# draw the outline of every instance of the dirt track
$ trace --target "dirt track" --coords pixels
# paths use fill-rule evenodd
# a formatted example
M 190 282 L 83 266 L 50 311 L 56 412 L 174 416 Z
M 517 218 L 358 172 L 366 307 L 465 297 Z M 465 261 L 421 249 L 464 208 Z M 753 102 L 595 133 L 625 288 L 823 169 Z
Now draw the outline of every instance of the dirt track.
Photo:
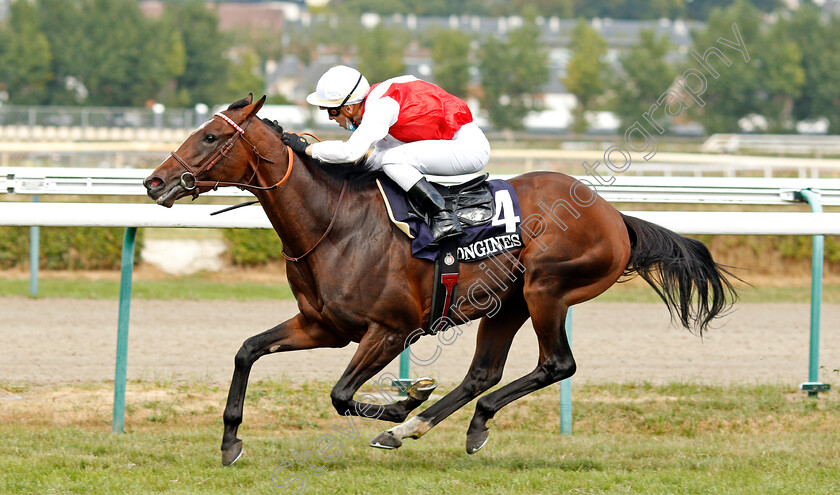
M 800 383 L 808 378 L 809 306 L 805 304 L 738 304 L 737 311 L 702 340 L 682 329 L 670 327 L 668 311 L 660 304 L 606 303 L 591 302 L 575 308 L 573 346 L 579 369 L 574 378 L 580 382 L 630 381 L 728 383 Z M 295 302 L 173 301 L 132 301 L 128 366 L 128 379 L 201 379 L 227 384 L 233 368 L 233 357 L 243 340 L 296 314 Z M 0 385 L 104 381 L 113 380 L 118 306 L 117 301 L 56 299 L 1 298 L 2 316 L 0 358 Z M 256 363 L 251 378 L 324 379 L 334 381 L 339 377 L 356 348 L 353 344 L 343 349 L 325 349 L 266 356 Z M 440 356 L 431 366 L 412 366 L 412 376 L 431 375 L 448 384 L 463 378 L 473 353 L 475 325 L 466 327 L 453 345 L 440 346 Z M 822 306 L 821 380 L 831 383 L 839 378 L 832 370 L 840 367 L 840 304 Z M 509 358 L 504 378 L 507 382 L 532 370 L 538 350 L 530 322 L 520 331 Z M 429 336 L 417 344 L 416 355 L 425 360 L 432 357 L 439 342 Z M 398 373 L 396 361 L 385 370 Z

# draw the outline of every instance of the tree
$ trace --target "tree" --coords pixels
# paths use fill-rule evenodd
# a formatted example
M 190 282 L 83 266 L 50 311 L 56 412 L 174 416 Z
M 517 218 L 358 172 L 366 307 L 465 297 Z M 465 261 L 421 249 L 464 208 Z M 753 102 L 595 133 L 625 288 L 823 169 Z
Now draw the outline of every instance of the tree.
M 802 66 L 804 79 L 803 86 L 808 91 L 801 91 L 793 101 L 793 116 L 799 119 L 826 117 L 830 123 L 829 132 L 836 134 L 840 132 L 840 57 L 840 18 L 835 16 L 829 20 L 824 20 L 820 9 L 810 3 L 801 6 L 783 26 L 790 40 L 797 45 L 802 55 Z
M 607 47 L 606 41 L 581 18 L 573 32 L 571 47 L 572 55 L 567 67 L 567 76 L 562 80 L 569 92 L 575 96 L 577 101 L 574 111 L 574 120 L 572 128 L 576 133 L 585 132 L 588 126 L 585 116 L 586 111 L 591 110 L 597 98 L 605 92 L 605 76 L 607 65 L 604 59 Z
M 737 0 L 706 0 L 702 1 L 686 1 L 687 15 L 689 19 L 703 20 L 708 19 L 715 10 L 722 10 L 731 7 Z M 753 7 L 764 12 L 772 12 L 781 6 L 783 2 L 780 0 L 751 0 L 750 2 Z
M 89 98 L 85 103 L 95 105 L 135 105 L 145 100 L 137 101 L 137 91 L 134 68 L 142 52 L 139 46 L 145 33 L 141 33 L 136 19 L 141 16 L 137 3 L 129 0 L 117 0 L 113 2 L 105 0 L 89 0 L 82 2 L 82 10 L 87 13 L 83 18 L 83 24 L 85 35 L 78 49 L 86 55 L 78 68 L 79 79 L 89 91 Z
M 453 94 L 462 98 L 467 97 L 470 80 L 470 44 L 472 40 L 471 36 L 463 32 L 454 30 L 436 30 L 430 33 L 432 58 L 434 64 L 433 71 L 435 83 Z
M 521 129 L 527 113 L 539 108 L 537 94 L 548 79 L 549 73 L 547 51 L 540 38 L 541 32 L 535 22 L 535 16 L 529 15 L 522 27 L 510 32 L 506 42 L 491 37 L 484 42 L 479 53 L 479 67 L 483 92 L 482 105 L 487 112 L 490 120 L 496 129 Z
M 309 30 L 306 35 L 312 43 L 316 50 L 323 50 L 337 55 L 342 59 L 350 59 L 358 53 L 358 47 L 360 40 L 368 35 L 368 29 L 361 25 L 360 16 L 339 10 L 335 16 L 330 16 L 327 25 L 324 29 Z
M 142 64 L 147 67 L 142 75 L 143 79 L 142 85 L 150 89 L 148 93 L 150 98 L 168 105 L 176 103 L 177 87 L 176 79 L 185 73 L 187 65 L 187 56 L 185 47 L 180 34 L 170 23 L 169 19 L 162 19 L 158 21 L 150 21 L 148 28 L 150 34 L 147 43 L 147 53 L 156 58 L 156 60 L 149 60 L 150 64 Z
M 673 47 L 666 35 L 657 40 L 653 30 L 642 30 L 639 34 L 639 42 L 619 58 L 620 69 L 612 82 L 614 97 L 612 108 L 622 121 L 622 128 L 641 118 L 643 113 L 647 112 L 651 105 L 655 104 L 662 93 L 672 85 L 676 76 L 676 69 L 666 61 L 666 56 Z
M 584 18 L 603 17 L 622 19 L 651 19 L 685 17 L 686 5 L 684 0 L 565 0 L 560 2 L 548 2 L 566 6 L 565 11 L 572 10 L 570 17 L 580 17 Z M 556 12 L 551 15 L 560 15 Z
M 453 3 L 458 3 L 448 0 L 403 0 L 407 12 L 422 16 L 442 16 L 454 14 L 457 10 L 457 5 L 453 5 Z
M 330 2 L 330 6 L 334 8 L 339 8 L 354 15 L 357 15 L 368 12 L 374 12 L 381 15 L 402 14 L 408 13 L 403 0 L 342 0 Z
M 255 52 L 249 49 L 240 49 L 233 59 L 231 73 L 225 95 L 219 95 L 226 101 L 235 101 L 245 96 L 249 93 L 260 93 L 264 91 L 265 87 L 265 80 L 262 74 L 260 56 Z
M 185 0 L 177 2 L 169 2 L 165 4 L 164 20 L 178 32 L 183 43 L 186 63 L 183 73 L 176 78 L 177 95 L 172 104 L 191 106 L 198 103 L 213 104 L 225 102 L 224 93 L 229 81 L 230 61 L 224 56 L 229 43 L 225 35 L 220 31 L 218 15 L 201 0 Z
M 19 0 L 11 5 L 9 21 L 5 29 L 0 30 L 0 89 L 5 88 L 11 104 L 40 104 L 44 102 L 47 92 L 47 85 L 52 77 L 50 66 L 52 59 L 48 39 L 41 29 L 37 10 L 25 0 Z
M 315 40 L 312 30 L 302 29 L 297 29 L 292 31 L 287 31 L 288 39 L 288 43 L 286 49 L 289 53 L 295 55 L 303 66 L 310 66 L 317 51 L 318 44 Z
M 362 32 L 358 45 L 358 70 L 372 83 L 381 81 L 404 74 L 405 68 L 403 56 L 409 40 L 407 34 L 403 31 L 386 27 L 378 23 L 373 29 Z
M 84 36 L 78 49 L 85 55 L 78 68 L 79 79 L 90 93 L 86 103 L 96 105 L 138 106 L 156 97 L 161 88 L 183 70 L 183 52 L 177 32 L 155 28 L 157 23 L 142 16 L 137 0 L 84 0 L 82 4 Z
M 764 110 L 759 95 L 766 87 L 761 80 L 761 73 L 755 50 L 762 42 L 760 27 L 761 21 L 759 12 L 756 8 L 744 1 L 739 1 L 725 10 L 717 9 L 712 12 L 705 30 L 693 33 L 694 43 L 693 48 L 702 56 L 710 46 L 718 48 L 727 56 L 732 65 L 726 66 L 715 57 L 710 57 L 710 63 L 719 74 L 719 78 L 707 77 L 707 88 L 702 97 L 705 105 L 701 108 L 694 104 L 690 110 L 704 126 L 707 133 L 739 131 L 738 120 L 750 114 L 762 114 Z M 717 38 L 734 39 L 732 24 L 736 24 L 748 51 L 752 50 L 750 61 L 746 62 L 741 54 L 718 43 Z M 697 69 L 697 61 L 690 59 L 691 68 Z
M 328 7 L 332 10 L 338 9 L 357 15 L 368 12 L 376 13 L 381 15 L 406 14 L 433 16 L 465 15 L 494 17 L 520 15 L 527 8 L 533 8 L 537 15 L 545 17 L 554 16 L 562 18 L 584 18 L 603 17 L 617 19 L 635 19 L 686 18 L 694 20 L 705 21 L 715 8 L 726 8 L 733 4 L 734 0 L 331 0 Z M 749 0 L 753 5 L 763 12 L 772 12 L 790 3 L 782 0 Z M 798 2 L 802 4 L 811 2 Z
M 52 77 L 47 86 L 45 100 L 40 103 L 58 105 L 78 104 L 86 98 L 88 92 L 81 81 L 80 70 L 85 63 L 86 54 L 80 49 L 85 37 L 85 25 L 81 2 L 77 0 L 39 0 L 36 4 L 40 19 L 42 31 L 47 38 L 52 56 L 50 70 Z
M 168 15 L 159 20 L 143 17 L 137 0 L 18 0 L 13 6 L 9 24 L 0 30 L 0 84 L 9 87 L 8 93 L 14 102 L 37 104 L 74 104 L 140 106 L 153 99 L 168 104 L 190 105 L 199 101 L 216 102 L 215 96 L 225 93 L 231 66 L 223 50 L 229 45 L 218 29 L 218 19 L 214 11 L 207 8 L 202 0 L 188 0 L 166 3 Z
M 786 27 L 782 24 L 777 24 L 762 35 L 763 41 L 756 49 L 756 56 L 762 61 L 758 68 L 760 72 L 759 76 L 764 90 L 758 94 L 759 101 L 762 106 L 762 114 L 770 120 L 772 132 L 789 132 L 794 130 L 795 123 L 793 117 L 794 100 L 800 95 L 805 79 L 805 75 L 802 66 L 802 52 L 798 46 L 790 40 Z
M 381 15 L 404 14 L 412 14 L 420 16 L 444 16 L 456 14 L 465 14 L 482 15 L 488 13 L 484 7 L 488 0 L 339 0 L 331 0 L 330 9 L 338 7 L 347 12 L 357 15 L 368 12 L 374 12 Z
M 707 133 L 740 131 L 739 120 L 751 114 L 761 115 L 767 119 L 771 130 L 776 132 L 793 130 L 795 103 L 807 81 L 803 67 L 803 55 L 814 48 L 808 45 L 804 51 L 793 39 L 806 40 L 809 35 L 800 33 L 794 35 L 786 22 L 764 29 L 760 11 L 745 0 L 738 0 L 728 8 L 712 10 L 706 30 L 694 34 L 694 49 L 701 55 L 711 47 L 717 48 L 727 57 L 728 65 L 717 57 L 710 57 L 708 64 L 720 75 L 716 77 L 704 70 L 708 74 L 706 91 L 702 96 L 705 105 L 700 109 L 693 107 L 693 113 L 698 113 L 698 119 L 705 127 Z M 735 40 L 735 28 L 739 32 L 749 57 L 723 44 L 720 39 Z M 818 26 L 812 25 L 806 29 L 818 30 Z M 819 46 L 820 40 L 810 40 Z M 806 26 L 797 26 L 794 32 Z
M 260 74 L 264 76 L 264 68 L 267 62 L 281 60 L 284 54 L 284 42 L 289 43 L 284 39 L 289 33 L 280 34 L 272 30 L 266 29 L 256 30 L 236 31 L 236 37 L 230 39 L 232 44 L 241 50 L 243 47 L 253 54 L 257 56 L 257 60 L 255 64 Z M 236 63 L 236 58 L 240 54 L 234 54 L 234 63 Z

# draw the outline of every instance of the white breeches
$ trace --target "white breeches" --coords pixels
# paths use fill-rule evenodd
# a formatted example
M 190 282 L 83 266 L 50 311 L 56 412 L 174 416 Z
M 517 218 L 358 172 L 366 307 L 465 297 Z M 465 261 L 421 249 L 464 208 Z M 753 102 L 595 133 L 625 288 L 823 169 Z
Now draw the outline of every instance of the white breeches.
M 490 147 L 488 140 L 477 124 L 473 122 L 464 125 L 457 131 L 451 140 L 429 140 L 404 143 L 385 140 L 379 142 L 366 162 L 367 166 L 374 170 L 382 169 L 386 175 L 396 182 L 403 190 L 407 191 L 427 174 L 446 176 L 476 173 L 483 169 L 489 161 Z

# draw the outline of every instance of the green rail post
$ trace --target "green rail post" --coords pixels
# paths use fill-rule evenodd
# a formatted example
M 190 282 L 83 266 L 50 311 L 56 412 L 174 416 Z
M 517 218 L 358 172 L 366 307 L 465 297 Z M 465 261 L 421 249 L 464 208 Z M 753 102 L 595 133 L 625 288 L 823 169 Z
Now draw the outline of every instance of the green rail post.
M 409 353 L 411 352 L 407 349 L 402 351 L 400 355 L 400 369 L 399 376 L 401 380 L 410 380 L 410 358 Z
M 809 359 L 809 373 L 808 382 L 801 385 L 801 389 L 808 392 L 809 397 L 817 397 L 819 392 L 827 392 L 831 386 L 819 382 L 819 358 L 820 324 L 823 268 L 824 260 L 824 235 L 813 235 L 812 240 L 812 276 L 811 299 Z M 813 213 L 822 213 L 822 208 L 819 194 L 810 189 L 804 189 L 799 192 L 800 198 L 808 203 Z
M 410 377 L 410 349 L 406 348 L 400 355 L 399 374 L 399 379 L 392 381 L 392 386 L 397 388 L 399 396 L 403 397 L 407 396 L 406 390 L 410 386 L 412 381 Z
M 31 297 L 35 298 L 38 294 L 39 258 L 40 258 L 39 253 L 40 226 L 30 226 L 30 284 L 29 291 Z M 39 196 L 35 195 L 31 198 L 33 202 L 39 202 Z
M 560 386 L 560 434 L 572 435 L 572 378 L 570 377 L 561 381 Z M 572 341 L 572 310 L 570 307 L 566 315 L 565 326 L 566 335 L 570 348 Z
M 129 320 L 130 305 L 132 286 L 132 277 L 137 227 L 128 227 L 125 231 L 122 251 L 118 327 L 114 392 L 114 403 L 112 429 L 113 433 L 123 433 L 125 420 L 125 401 Z

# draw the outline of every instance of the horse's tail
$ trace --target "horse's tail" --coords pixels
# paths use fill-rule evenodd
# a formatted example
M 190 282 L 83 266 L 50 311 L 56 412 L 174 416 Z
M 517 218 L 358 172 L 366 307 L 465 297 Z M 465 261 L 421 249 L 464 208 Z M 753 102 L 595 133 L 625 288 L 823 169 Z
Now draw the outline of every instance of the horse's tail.
M 685 237 L 658 225 L 622 214 L 623 219 L 630 237 L 631 251 L 629 262 L 625 272 L 626 277 L 637 274 L 650 284 L 667 306 L 673 318 L 676 312 L 682 325 L 689 330 L 696 329 L 701 336 L 712 321 L 730 308 L 737 299 L 737 294 L 727 276 L 740 280 L 725 268 L 715 262 L 706 246 L 699 241 Z

